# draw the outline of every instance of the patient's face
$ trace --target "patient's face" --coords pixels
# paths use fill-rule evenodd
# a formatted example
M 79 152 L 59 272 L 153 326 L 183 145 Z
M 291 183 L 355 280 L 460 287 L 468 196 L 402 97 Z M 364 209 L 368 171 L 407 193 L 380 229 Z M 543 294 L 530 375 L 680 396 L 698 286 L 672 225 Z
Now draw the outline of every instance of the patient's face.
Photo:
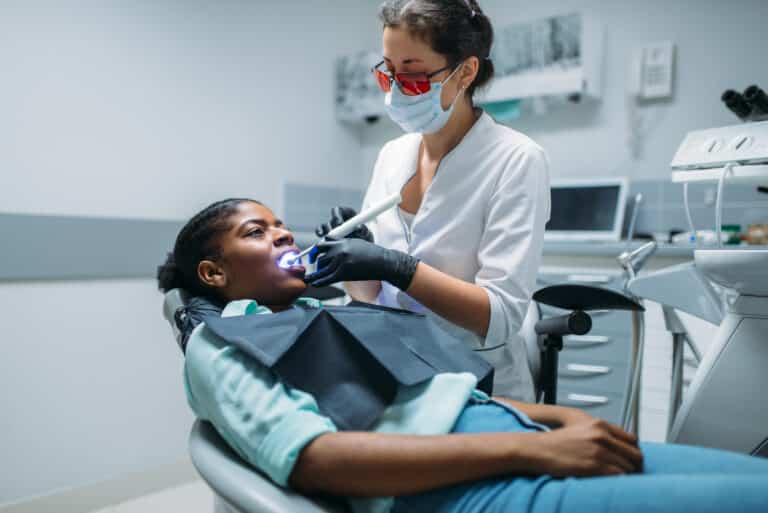
M 274 215 L 268 207 L 250 202 L 243 202 L 238 207 L 238 212 L 229 218 L 229 228 L 219 240 L 221 255 L 219 262 L 226 276 L 225 285 L 219 290 L 227 301 L 238 299 L 254 299 L 260 304 L 270 306 L 279 306 L 291 304 L 305 289 L 306 285 L 303 280 L 305 269 L 299 265 L 286 270 L 277 266 L 277 261 L 285 252 L 297 250 L 292 233 Z

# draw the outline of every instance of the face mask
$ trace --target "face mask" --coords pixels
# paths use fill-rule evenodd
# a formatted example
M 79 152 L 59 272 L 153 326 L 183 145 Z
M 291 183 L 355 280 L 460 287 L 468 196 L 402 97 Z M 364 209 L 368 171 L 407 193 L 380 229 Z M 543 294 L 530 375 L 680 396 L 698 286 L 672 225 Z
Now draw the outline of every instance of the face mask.
M 443 110 L 441 103 L 442 86 L 462 67 L 458 66 L 443 82 L 432 83 L 428 92 L 415 96 L 405 95 L 395 83 L 385 97 L 385 107 L 390 118 L 406 132 L 428 134 L 437 132 L 446 125 L 452 113 L 456 101 L 464 89 L 462 88 L 457 94 L 448 109 Z

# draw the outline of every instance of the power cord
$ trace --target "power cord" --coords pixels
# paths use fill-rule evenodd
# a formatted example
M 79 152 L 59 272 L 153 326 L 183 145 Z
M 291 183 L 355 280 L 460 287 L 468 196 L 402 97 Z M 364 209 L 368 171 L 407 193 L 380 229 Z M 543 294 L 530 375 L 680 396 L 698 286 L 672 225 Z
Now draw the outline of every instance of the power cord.
M 718 182 L 716 205 L 715 232 L 717 240 L 718 248 L 722 248 L 722 220 L 723 198 L 723 191 L 725 179 L 728 174 L 732 174 L 735 163 L 727 163 L 722 170 Z
M 685 211 L 690 233 L 690 242 L 698 245 L 698 241 L 695 227 L 694 225 L 690 208 L 688 190 L 689 182 L 684 182 L 683 187 L 683 193 L 684 205 Z

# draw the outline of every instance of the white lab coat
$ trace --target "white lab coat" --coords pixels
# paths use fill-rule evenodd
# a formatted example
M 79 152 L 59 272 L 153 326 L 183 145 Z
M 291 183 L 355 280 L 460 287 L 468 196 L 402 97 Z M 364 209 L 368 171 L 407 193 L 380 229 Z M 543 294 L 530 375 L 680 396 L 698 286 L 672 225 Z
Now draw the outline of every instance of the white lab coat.
M 389 210 L 367 225 L 379 245 L 409 253 L 445 273 L 482 287 L 489 295 L 491 314 L 487 336 L 483 338 L 432 313 L 407 295 L 384 281 L 377 300 L 378 304 L 427 313 L 445 329 L 464 341 L 495 367 L 494 394 L 529 401 L 533 399 L 533 386 L 523 339 L 519 333 L 532 294 L 541 261 L 544 229 L 550 214 L 550 196 L 547 158 L 542 149 L 528 137 L 510 128 L 498 124 L 484 112 L 459 144 L 441 161 L 436 175 L 425 194 L 410 230 L 397 208 Z M 415 172 L 421 138 L 420 134 L 407 134 L 386 144 L 379 154 L 363 204 L 364 209 L 401 189 Z

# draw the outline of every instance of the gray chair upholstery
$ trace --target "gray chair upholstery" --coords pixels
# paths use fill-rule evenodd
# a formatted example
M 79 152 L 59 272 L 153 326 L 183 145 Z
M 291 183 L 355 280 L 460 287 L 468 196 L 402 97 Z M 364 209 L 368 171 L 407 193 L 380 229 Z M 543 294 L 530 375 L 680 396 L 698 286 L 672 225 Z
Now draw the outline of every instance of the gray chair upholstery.
M 181 349 L 182 345 L 181 341 L 182 335 L 176 323 L 175 318 L 176 312 L 185 305 L 189 298 L 189 294 L 183 290 L 179 289 L 173 289 L 165 293 L 163 308 L 163 317 L 170 323 L 174 337 L 174 338 Z
M 189 438 L 189 450 L 193 464 L 202 478 L 210 487 L 214 494 L 214 513 L 348 513 L 348 509 L 342 505 L 309 498 L 292 492 L 275 485 L 272 481 L 240 458 L 222 439 L 211 424 L 198 420 L 193 425 Z M 175 318 L 176 311 L 183 306 L 189 298 L 185 292 L 177 289 L 166 292 L 162 313 L 171 325 L 176 342 L 180 345 L 181 334 L 176 325 Z
M 345 507 L 310 499 L 279 487 L 236 455 L 222 439 L 209 423 L 198 420 L 193 425 L 189 438 L 189 450 L 193 464 L 201 476 L 215 493 L 215 513 L 348 513 Z

